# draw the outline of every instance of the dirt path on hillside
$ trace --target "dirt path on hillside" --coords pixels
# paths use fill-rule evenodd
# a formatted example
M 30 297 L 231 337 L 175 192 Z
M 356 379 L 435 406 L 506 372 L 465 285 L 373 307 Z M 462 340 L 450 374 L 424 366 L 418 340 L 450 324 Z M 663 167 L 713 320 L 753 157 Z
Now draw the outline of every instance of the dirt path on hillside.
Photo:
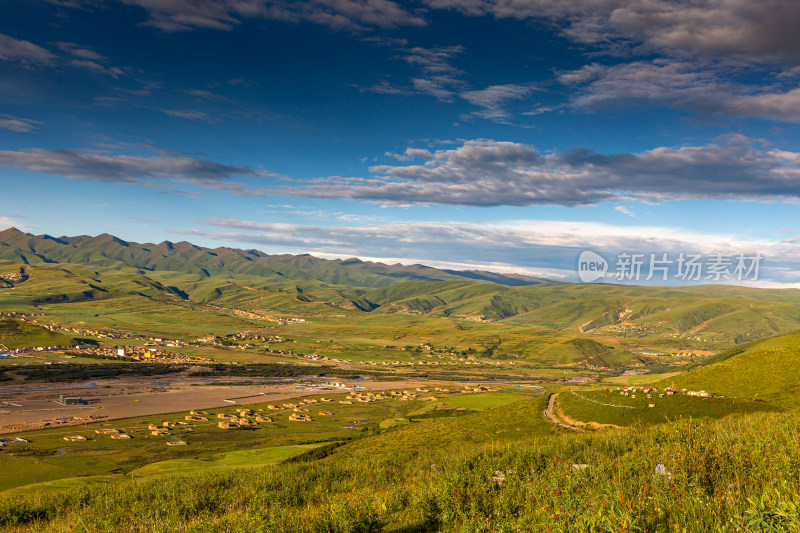
M 606 429 L 625 429 L 625 427 L 612 424 L 603 424 L 592 421 L 586 422 L 575 419 L 565 414 L 559 407 L 555 405 L 556 399 L 559 393 L 554 393 L 549 399 L 547 408 L 544 415 L 552 422 L 565 428 L 580 432 L 585 432 L 589 430 L 596 431 Z
M 547 407 L 544 412 L 544 414 L 551 422 L 564 428 L 580 432 L 585 432 L 585 430 L 581 428 L 566 424 L 559 419 L 554 412 L 554 407 L 555 401 L 559 393 L 555 393 L 550 396 Z

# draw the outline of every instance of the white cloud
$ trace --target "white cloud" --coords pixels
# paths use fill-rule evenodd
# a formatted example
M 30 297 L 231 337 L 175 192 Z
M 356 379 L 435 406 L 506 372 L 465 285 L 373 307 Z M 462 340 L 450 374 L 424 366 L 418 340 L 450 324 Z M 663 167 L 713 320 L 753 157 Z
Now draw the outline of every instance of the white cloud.
M 423 163 L 398 165 L 377 165 L 370 168 L 375 177 L 366 178 L 327 177 L 276 190 L 272 192 L 320 198 L 349 198 L 396 205 L 435 204 L 482 206 L 551 204 L 572 206 L 611 201 L 666 201 L 684 199 L 731 199 L 797 201 L 800 197 L 800 153 L 775 149 L 745 137 L 732 135 L 703 146 L 661 147 L 641 152 L 604 155 L 583 147 L 544 155 L 533 146 L 519 143 L 488 140 L 467 140 L 459 147 L 432 152 L 422 149 L 408 149 L 401 159 L 421 158 Z
M 203 112 L 196 110 L 172 110 L 166 109 L 161 111 L 168 115 L 177 117 L 189 120 L 207 120 L 208 118 L 207 114 Z
M 67 53 L 84 60 L 97 62 L 98 61 L 105 61 L 107 58 L 88 47 L 82 46 L 75 43 L 61 41 L 61 42 L 56 43 L 59 49 Z
M 794 0 L 766 0 L 759 2 L 748 0 L 702 0 L 696 1 L 662 0 L 426 0 L 431 8 L 456 10 L 468 16 L 480 16 L 491 15 L 497 18 L 532 19 L 546 20 L 561 27 L 565 36 L 577 42 L 615 47 L 633 41 L 645 44 L 648 49 L 659 49 L 671 54 L 687 53 L 691 55 L 745 61 L 767 62 L 780 61 L 796 62 L 800 60 L 800 34 L 796 31 L 800 23 L 800 13 Z
M 596 109 L 637 104 L 650 105 L 654 103 L 730 116 L 762 118 L 788 122 L 800 122 L 800 88 L 781 89 L 781 86 L 792 87 L 791 80 L 765 86 L 739 83 L 730 80 L 727 67 L 709 63 L 694 63 L 662 59 L 606 66 L 594 63 L 573 71 L 559 72 L 558 81 L 576 90 L 572 103 L 575 108 Z
M 50 66 L 54 63 L 56 56 L 49 51 L 31 42 L 23 40 L 19 40 L 4 34 L 0 34 L 0 60 L 11 61 L 18 62 L 26 66 Z
M 530 85 L 508 84 L 504 85 L 493 85 L 481 90 L 466 91 L 459 94 L 466 101 L 483 109 L 473 112 L 472 115 L 487 119 L 503 122 L 512 116 L 503 106 L 508 102 L 514 100 L 519 100 L 523 99 L 536 89 Z
M 125 74 L 123 69 L 116 67 L 112 67 L 108 68 L 94 61 L 77 59 L 69 61 L 69 65 L 91 71 L 95 73 L 108 75 L 115 79 L 117 79 Z
M 35 228 L 35 226 L 29 225 L 21 221 L 21 219 L 16 216 L 10 216 L 0 215 L 0 231 L 13 227 L 14 227 L 22 231 L 29 231 Z
M 37 131 L 42 123 L 31 119 L 22 118 L 9 115 L 0 115 L 0 129 L 5 129 L 20 133 L 28 133 Z
M 634 211 L 627 207 L 622 205 L 619 205 L 614 207 L 615 211 L 616 211 L 631 217 L 636 218 L 636 215 Z

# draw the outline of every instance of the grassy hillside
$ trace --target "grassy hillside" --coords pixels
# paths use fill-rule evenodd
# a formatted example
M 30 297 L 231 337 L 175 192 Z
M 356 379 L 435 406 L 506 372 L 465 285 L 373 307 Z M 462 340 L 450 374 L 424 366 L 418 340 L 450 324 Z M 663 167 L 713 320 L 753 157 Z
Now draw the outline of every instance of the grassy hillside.
M 9 349 L 33 347 L 64 346 L 72 346 L 77 343 L 74 338 L 61 334 L 50 331 L 42 327 L 17 320 L 9 319 L 0 319 L 0 346 L 4 346 Z
M 736 350 L 718 357 L 701 366 L 692 369 L 687 372 L 660 382 L 663 387 L 671 385 L 692 390 L 704 390 L 715 393 L 746 399 L 757 399 L 787 407 L 800 407 L 800 383 L 797 378 L 800 368 L 800 332 L 772 338 L 752 344 L 741 350 Z
M 559 394 L 556 404 L 556 413 L 576 425 L 582 425 L 574 421 L 582 422 L 590 427 L 606 425 L 629 427 L 635 424 L 653 424 L 666 423 L 683 418 L 719 418 L 732 415 L 770 411 L 777 411 L 781 409 L 766 403 L 727 398 L 709 398 L 678 395 L 659 397 L 658 393 L 649 396 L 641 391 L 633 397 L 621 394 L 615 390 L 600 390 L 588 391 L 575 390 Z
M 22 265 L 31 278 L 15 287 L 0 286 L 0 309 L 62 311 L 66 305 L 76 312 L 63 314 L 81 320 L 92 307 L 104 308 L 100 300 L 118 300 L 108 307 L 141 309 L 139 316 L 107 317 L 104 324 L 119 328 L 128 318 L 142 327 L 152 327 L 158 322 L 140 318 L 145 308 L 171 306 L 171 311 L 185 314 L 188 308 L 231 317 L 239 310 L 269 318 L 278 315 L 313 317 L 381 315 L 411 315 L 471 322 L 501 322 L 511 327 L 539 327 L 575 334 L 632 339 L 657 339 L 670 342 L 675 350 L 708 348 L 712 351 L 800 328 L 800 290 L 765 290 L 726 286 L 660 288 L 586 284 L 546 283 L 533 277 L 500 275 L 476 271 L 460 273 L 415 265 L 406 266 L 364 262 L 356 259 L 327 261 L 310 256 L 268 255 L 254 250 L 208 249 L 185 243 L 138 244 L 124 241 L 110 235 L 53 238 L 8 230 L 0 232 L 0 270 L 17 271 Z
M 14 531 L 63 531 L 81 527 L 97 531 L 198 531 L 202 530 L 328 532 L 517 531 L 680 531 L 689 533 L 715 531 L 796 531 L 800 526 L 800 514 L 794 497 L 800 490 L 800 467 L 794 459 L 800 452 L 796 438 L 797 415 L 770 414 L 728 418 L 712 422 L 684 421 L 630 432 L 531 438 L 505 443 L 468 444 L 454 437 L 446 447 L 430 446 L 414 455 L 390 453 L 346 454 L 346 448 L 367 445 L 367 439 L 345 445 L 323 460 L 248 469 L 230 469 L 177 477 L 149 478 L 29 495 L 0 495 L 0 527 Z

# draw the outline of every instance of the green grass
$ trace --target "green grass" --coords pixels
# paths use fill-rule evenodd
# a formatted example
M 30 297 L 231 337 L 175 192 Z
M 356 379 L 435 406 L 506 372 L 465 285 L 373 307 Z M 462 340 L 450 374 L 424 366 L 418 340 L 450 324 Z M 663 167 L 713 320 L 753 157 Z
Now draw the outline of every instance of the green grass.
M 75 339 L 65 335 L 50 331 L 40 326 L 29 324 L 20 320 L 6 319 L 0 319 L 0 345 L 3 345 L 10 349 L 49 346 L 72 346 L 76 344 Z
M 207 460 L 195 459 L 177 459 L 152 463 L 134 470 L 128 474 L 133 477 L 143 477 L 157 475 L 168 475 L 203 472 L 215 469 L 240 468 L 273 465 L 329 443 L 323 442 L 314 444 L 298 445 L 276 446 L 223 453 L 218 459 Z
M 621 395 L 620 391 L 612 390 L 591 391 L 587 390 L 577 390 L 570 392 L 562 392 L 557 399 L 557 405 L 563 413 L 573 419 L 583 422 L 593 422 L 628 427 L 638 424 L 652 424 L 665 423 L 684 418 L 720 418 L 728 415 L 780 410 L 779 408 L 762 403 L 730 398 L 694 397 L 681 394 L 660 397 L 652 393 L 650 398 L 640 391 L 633 393 L 636 397 Z
M 506 405 L 519 400 L 519 394 L 512 392 L 492 392 L 488 393 L 469 393 L 471 394 L 462 393 L 455 396 L 449 396 L 446 400 L 447 405 L 458 407 L 462 407 L 475 410 L 481 410 Z
M 342 446 L 323 460 L 245 469 L 231 469 L 172 477 L 136 479 L 113 483 L 98 483 L 54 492 L 0 495 L 0 527 L 17 531 L 60 531 L 90 526 L 92 531 L 230 531 L 355 532 L 570 531 L 627 532 L 796 531 L 800 526 L 800 510 L 795 499 L 800 490 L 799 416 L 792 414 L 756 414 L 715 420 L 686 420 L 619 433 L 533 437 L 517 441 L 469 443 L 454 438 L 449 446 L 429 446 L 411 454 L 346 454 L 348 448 L 366 445 L 368 438 Z M 576 471 L 573 464 L 588 465 Z
M 694 390 L 706 390 L 710 392 L 748 399 L 756 399 L 787 407 L 795 408 L 800 407 L 800 382 L 796 379 L 800 372 L 800 334 L 795 333 L 765 340 L 745 347 L 743 351 L 736 350 L 728 354 L 721 354 L 719 358 L 711 359 L 707 364 L 658 382 L 663 386 L 673 386 Z

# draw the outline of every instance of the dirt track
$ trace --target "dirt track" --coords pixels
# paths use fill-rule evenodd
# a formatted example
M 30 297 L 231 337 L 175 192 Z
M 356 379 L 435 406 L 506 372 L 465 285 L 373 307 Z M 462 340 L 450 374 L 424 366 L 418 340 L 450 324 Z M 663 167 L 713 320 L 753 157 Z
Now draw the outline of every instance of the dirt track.
M 567 429 L 573 430 L 579 432 L 585 432 L 585 430 L 574 426 L 568 425 L 559 420 L 556 416 L 554 412 L 554 404 L 557 397 L 560 393 L 553 393 L 549 399 L 547 408 L 545 409 L 544 414 L 551 422 Z

